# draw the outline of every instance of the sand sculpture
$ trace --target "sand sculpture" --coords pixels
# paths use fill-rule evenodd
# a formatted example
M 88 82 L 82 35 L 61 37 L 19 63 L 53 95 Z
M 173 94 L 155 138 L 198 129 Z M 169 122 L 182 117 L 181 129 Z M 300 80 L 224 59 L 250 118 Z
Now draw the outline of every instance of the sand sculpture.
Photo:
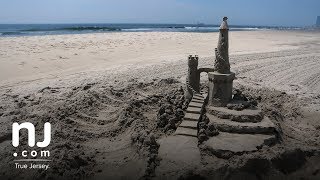
M 226 106 L 229 101 L 231 100 L 232 96 L 232 89 L 233 81 L 235 77 L 234 73 L 230 72 L 229 53 L 229 44 L 228 33 L 229 29 L 227 21 L 228 17 L 224 17 L 221 25 L 219 31 L 220 31 L 219 35 L 219 39 L 217 48 L 215 48 L 216 59 L 214 65 L 214 72 L 208 73 L 209 79 L 209 105 L 218 106 Z
M 238 91 L 233 92 L 233 82 L 236 74 L 230 71 L 229 54 L 229 42 L 227 17 L 224 17 L 220 27 L 218 44 L 215 50 L 216 57 L 213 68 L 198 68 L 199 60 L 199 56 L 188 56 L 188 73 L 186 83 L 186 97 L 189 101 L 189 105 L 182 123 L 178 127 L 175 134 L 191 137 L 196 137 L 203 148 L 207 149 L 211 152 L 218 156 L 224 157 L 243 152 L 250 152 L 258 150 L 265 145 L 267 146 L 275 143 L 277 139 L 277 128 L 269 118 L 264 116 L 262 111 L 255 106 L 257 105 L 249 101 Z M 200 92 L 200 72 L 208 72 L 208 93 Z
M 198 65 L 199 57 L 190 55 L 188 58 L 188 74 L 186 82 L 187 86 L 187 90 L 186 97 L 187 99 L 191 100 L 193 94 L 200 93 L 200 72 L 207 72 L 209 77 L 209 104 L 216 106 L 226 106 L 229 101 L 231 100 L 232 96 L 232 86 L 235 75 L 234 73 L 230 72 L 229 53 L 228 48 L 229 50 L 228 33 L 229 29 L 227 21 L 228 17 L 224 17 L 222 23 L 220 27 L 219 39 L 217 48 L 215 48 L 216 59 L 214 64 L 214 68 L 199 68 L 198 70 Z

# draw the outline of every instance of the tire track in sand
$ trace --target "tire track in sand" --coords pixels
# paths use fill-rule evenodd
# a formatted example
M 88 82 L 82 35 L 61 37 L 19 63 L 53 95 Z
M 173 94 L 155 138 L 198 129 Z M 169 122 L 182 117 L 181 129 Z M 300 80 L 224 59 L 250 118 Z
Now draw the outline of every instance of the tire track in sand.
M 316 93 L 320 94 L 320 53 L 319 49 L 312 49 L 314 50 L 309 50 L 282 52 L 278 52 L 278 56 L 273 57 L 267 54 L 258 54 L 245 56 L 233 57 L 237 59 L 234 64 L 233 68 L 237 73 L 237 77 L 242 77 L 239 81 L 241 84 L 241 81 L 248 82 L 252 84 L 257 84 L 264 86 L 273 88 L 291 93 L 304 94 L 312 94 Z

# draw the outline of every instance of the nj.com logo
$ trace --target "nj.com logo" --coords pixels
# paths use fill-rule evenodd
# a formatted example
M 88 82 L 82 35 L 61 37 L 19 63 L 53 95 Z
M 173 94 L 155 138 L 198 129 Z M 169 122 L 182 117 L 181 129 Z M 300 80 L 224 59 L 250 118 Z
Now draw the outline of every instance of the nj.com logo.
M 35 142 L 35 128 L 33 124 L 28 122 L 24 122 L 26 123 L 17 124 L 19 123 L 13 123 L 12 128 L 12 144 L 14 147 L 18 147 L 20 142 L 19 141 L 20 130 L 23 129 L 27 129 L 28 133 L 28 143 L 29 147 L 34 147 L 35 145 L 40 148 L 44 148 L 48 146 L 50 144 L 51 140 L 51 124 L 47 122 L 47 123 L 44 124 L 44 137 L 42 142 Z M 51 152 L 42 150 L 43 151 L 37 151 L 33 150 L 29 152 L 28 150 L 24 150 L 19 153 L 15 152 L 13 154 L 14 157 L 31 157 L 49 157 Z

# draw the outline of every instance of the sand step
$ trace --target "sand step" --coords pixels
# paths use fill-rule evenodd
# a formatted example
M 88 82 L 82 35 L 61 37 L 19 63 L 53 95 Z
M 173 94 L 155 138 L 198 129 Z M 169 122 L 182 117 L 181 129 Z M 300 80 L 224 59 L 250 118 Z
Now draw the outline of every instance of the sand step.
M 189 128 L 193 129 L 197 129 L 198 122 L 197 121 L 193 121 L 183 120 L 181 124 L 180 123 L 179 127 Z
M 186 113 L 192 113 L 201 114 L 201 112 L 202 108 L 200 107 L 188 107 L 186 111 L 188 112 Z
M 191 103 L 192 102 L 199 103 L 203 104 L 204 102 L 204 100 L 201 100 L 193 99 L 189 102 Z
M 274 123 L 268 118 L 266 117 L 260 122 L 255 123 L 249 122 L 240 122 L 232 121 L 229 119 L 222 119 L 208 113 L 205 114 L 209 118 L 210 122 L 210 123 L 214 123 L 219 131 L 225 132 L 236 133 L 245 134 L 243 133 L 252 134 L 272 134 L 276 132 L 276 127 Z
M 203 98 L 202 94 L 194 94 L 193 97 L 196 97 Z
M 202 97 L 198 96 L 193 96 L 193 98 L 191 99 L 204 101 L 204 97 L 200 96 Z
M 271 135 L 255 134 L 256 135 L 248 134 L 240 134 L 230 133 L 220 132 L 218 136 L 211 137 L 211 138 L 203 143 L 203 147 L 216 156 L 222 158 L 230 158 L 232 155 L 237 154 L 241 154 L 247 152 L 253 152 L 258 150 L 263 146 L 270 146 L 277 142 L 277 139 L 275 135 Z
M 186 113 L 184 117 L 184 120 L 195 121 L 199 121 L 201 114 L 191 113 Z
M 225 107 L 218 107 L 210 106 L 206 108 L 208 113 L 216 116 L 222 119 L 229 119 L 233 121 L 242 122 L 260 122 L 263 118 L 263 114 L 261 110 L 256 108 L 246 109 L 245 109 L 241 111 L 232 110 Z
M 203 103 L 194 102 L 190 102 L 188 107 L 198 107 L 202 108 L 203 107 Z
M 178 127 L 175 133 L 175 135 L 183 135 L 188 136 L 197 137 L 197 129 L 186 128 L 182 127 Z

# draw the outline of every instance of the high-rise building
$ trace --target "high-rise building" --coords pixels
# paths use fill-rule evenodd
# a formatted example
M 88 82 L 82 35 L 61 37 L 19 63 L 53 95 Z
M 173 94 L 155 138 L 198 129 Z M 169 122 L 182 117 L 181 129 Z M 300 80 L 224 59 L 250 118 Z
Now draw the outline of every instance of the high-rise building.
M 320 16 L 317 16 L 316 26 L 319 26 L 320 28 Z

